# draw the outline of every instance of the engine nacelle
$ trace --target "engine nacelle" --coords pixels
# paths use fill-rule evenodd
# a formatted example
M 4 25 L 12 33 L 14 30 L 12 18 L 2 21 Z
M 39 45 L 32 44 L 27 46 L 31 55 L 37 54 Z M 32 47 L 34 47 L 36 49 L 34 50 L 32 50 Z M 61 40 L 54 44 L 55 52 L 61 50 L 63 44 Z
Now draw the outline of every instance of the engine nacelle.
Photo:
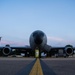
M 12 50 L 11 50 L 10 46 L 6 45 L 3 49 L 2 51 L 3 55 L 7 56 L 10 55 Z
M 69 45 L 68 44 L 65 48 L 65 53 L 70 56 L 71 55 L 74 53 L 73 48 L 73 46 Z

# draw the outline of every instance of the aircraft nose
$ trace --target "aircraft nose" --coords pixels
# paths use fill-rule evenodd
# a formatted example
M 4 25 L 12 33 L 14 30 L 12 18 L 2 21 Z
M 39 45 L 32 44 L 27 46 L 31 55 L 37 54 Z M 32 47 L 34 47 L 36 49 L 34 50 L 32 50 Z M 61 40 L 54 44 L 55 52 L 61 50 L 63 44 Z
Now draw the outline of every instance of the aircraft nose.
M 34 41 L 37 45 L 40 45 L 43 41 L 44 33 L 40 31 L 36 31 L 33 33 Z
M 40 36 L 36 36 L 34 40 L 37 45 L 38 43 L 38 45 L 42 43 L 42 38 Z

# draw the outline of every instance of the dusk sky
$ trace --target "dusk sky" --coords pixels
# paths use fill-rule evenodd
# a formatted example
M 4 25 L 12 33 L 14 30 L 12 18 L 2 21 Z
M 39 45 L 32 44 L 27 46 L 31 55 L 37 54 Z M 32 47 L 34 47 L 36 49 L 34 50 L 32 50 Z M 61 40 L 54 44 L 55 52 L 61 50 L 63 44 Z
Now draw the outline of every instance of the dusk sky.
M 75 0 L 0 0 L 0 35 L 2 38 L 1 42 L 0 43 L 1 47 L 2 46 L 6 44 L 10 44 L 12 46 L 20 46 L 20 45 L 22 46 L 29 45 L 29 38 L 31 33 L 36 30 L 40 30 L 44 32 L 46 35 L 48 40 L 47 40 L 48 42 L 47 43 L 52 46 L 66 46 L 64 45 L 70 44 L 74 46 L 75 46 Z

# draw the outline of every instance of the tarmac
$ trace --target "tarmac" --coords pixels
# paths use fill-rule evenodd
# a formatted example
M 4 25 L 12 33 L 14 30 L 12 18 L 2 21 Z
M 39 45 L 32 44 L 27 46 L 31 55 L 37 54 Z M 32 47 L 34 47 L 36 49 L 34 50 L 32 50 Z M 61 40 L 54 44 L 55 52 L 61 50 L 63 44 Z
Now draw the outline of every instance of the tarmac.
M 3 57 L 3 58 L 2 57 L 0 58 L 0 75 L 28 75 L 29 68 L 31 70 L 32 67 L 35 61 L 35 59 L 34 58 L 8 58 L 8 57 L 6 57 L 5 58 Z M 29 66 L 28 68 L 27 66 Z M 31 68 L 30 68 L 31 67 Z
M 45 75 L 75 75 L 75 58 L 48 58 L 46 59 L 47 58 L 43 59 L 42 58 L 41 63 L 44 74 Z
M 40 64 L 38 65 L 38 69 L 38 70 L 42 69 L 41 72 L 42 70 L 43 74 L 44 75 L 75 75 L 75 58 L 42 58 L 37 61 L 35 58 L 15 58 L 17 57 L 12 58 L 4 57 L 0 57 L 0 75 L 32 75 L 30 73 L 35 63 L 36 63 L 36 67 L 39 62 Z M 37 69 L 36 69 L 32 70 L 35 72 L 35 70 L 37 70 Z M 42 67 L 40 68 L 39 69 L 39 65 Z M 38 75 L 42 75 L 42 74 L 36 74 Z M 37 72 L 39 71 L 36 71 Z

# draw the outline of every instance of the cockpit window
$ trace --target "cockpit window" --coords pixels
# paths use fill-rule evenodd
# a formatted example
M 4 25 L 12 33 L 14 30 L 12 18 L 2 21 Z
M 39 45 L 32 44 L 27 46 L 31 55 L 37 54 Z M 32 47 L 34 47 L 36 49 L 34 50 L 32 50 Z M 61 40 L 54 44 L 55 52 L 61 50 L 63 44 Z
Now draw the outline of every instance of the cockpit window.
M 38 36 L 43 37 L 44 35 L 45 34 L 41 31 L 36 31 L 33 33 L 33 37 Z

